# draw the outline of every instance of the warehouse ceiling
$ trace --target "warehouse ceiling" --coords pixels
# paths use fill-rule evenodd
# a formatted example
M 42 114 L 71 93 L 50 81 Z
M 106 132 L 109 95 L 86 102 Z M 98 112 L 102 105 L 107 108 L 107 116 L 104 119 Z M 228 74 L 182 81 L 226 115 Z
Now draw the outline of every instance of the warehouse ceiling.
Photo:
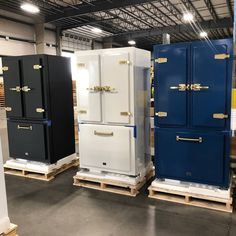
M 64 32 L 93 39 L 102 39 L 106 41 L 112 41 L 125 46 L 128 40 L 133 39 L 137 42 L 137 45 L 146 48 L 150 47 L 154 44 L 161 43 L 163 33 L 169 33 L 171 36 L 171 42 L 177 42 L 194 40 L 199 39 L 199 35 L 200 31 L 206 31 L 210 39 L 215 39 L 228 37 L 232 36 L 233 18 L 233 0 L 158 0 L 160 1 L 144 0 L 34 0 L 27 1 L 39 6 L 40 10 L 39 16 L 35 17 L 35 20 L 53 24 Z M 23 1 L 19 0 L 0 0 L 0 9 L 8 10 L 23 15 L 28 15 L 20 10 L 20 6 Z M 187 24 L 183 20 L 183 13 L 187 11 L 194 15 L 195 22 L 191 24 Z M 93 27 L 102 29 L 101 33 L 92 32 Z

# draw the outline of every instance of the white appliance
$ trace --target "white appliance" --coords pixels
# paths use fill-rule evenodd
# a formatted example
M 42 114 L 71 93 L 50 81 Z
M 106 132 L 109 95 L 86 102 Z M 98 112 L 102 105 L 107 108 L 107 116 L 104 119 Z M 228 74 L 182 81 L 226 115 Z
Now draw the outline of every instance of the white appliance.
M 150 156 L 145 153 L 146 142 L 148 141 L 148 134 L 145 136 L 145 114 L 148 114 L 149 97 L 150 71 L 151 56 L 150 52 L 132 47 L 127 48 L 109 49 L 82 51 L 76 53 L 77 67 L 77 72 L 76 76 L 77 84 L 77 98 L 79 129 L 80 166 L 91 170 L 100 171 L 105 171 L 136 176 L 150 163 Z
M 5 181 L 4 177 L 3 164 L 2 150 L 1 139 L 0 141 L 0 234 L 7 231 L 9 229 L 10 225 L 9 216 L 8 218 L 7 203 L 6 196 Z

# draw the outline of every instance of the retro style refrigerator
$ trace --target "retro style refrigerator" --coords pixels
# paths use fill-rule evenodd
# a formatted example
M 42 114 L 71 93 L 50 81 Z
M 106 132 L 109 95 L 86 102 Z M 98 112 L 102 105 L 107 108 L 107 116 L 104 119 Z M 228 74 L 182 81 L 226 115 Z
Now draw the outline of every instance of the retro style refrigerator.
M 163 178 L 194 182 L 213 185 L 227 188 L 229 184 L 229 166 L 230 158 L 229 154 L 230 144 L 230 118 L 231 96 L 232 70 L 233 52 L 231 39 L 222 39 L 224 40 L 205 41 L 154 46 L 155 66 L 155 151 L 156 173 L 157 178 Z
M 48 163 L 54 163 L 58 160 L 75 153 L 74 128 L 73 107 L 72 86 L 70 62 L 68 58 L 56 56 L 44 55 L 28 55 L 30 56 L 3 57 L 3 72 L 5 96 L 5 108 L 7 115 L 7 122 L 9 145 L 9 149 L 10 157 Z
M 134 176 L 139 174 L 150 162 L 149 155 L 145 154 L 145 114 L 147 114 L 149 93 L 148 84 L 149 84 L 150 52 L 132 47 L 127 48 L 95 50 L 91 51 L 83 51 L 77 53 L 77 85 L 79 133 L 80 166 L 91 170 L 100 171 L 105 171 Z

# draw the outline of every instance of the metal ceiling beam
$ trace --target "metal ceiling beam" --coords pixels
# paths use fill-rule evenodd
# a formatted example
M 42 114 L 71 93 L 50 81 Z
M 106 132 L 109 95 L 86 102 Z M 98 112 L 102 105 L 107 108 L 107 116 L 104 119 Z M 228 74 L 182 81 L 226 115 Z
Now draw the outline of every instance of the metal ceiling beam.
M 91 21 L 89 22 L 83 22 L 75 24 L 67 25 L 64 27 L 62 27 L 62 30 L 65 30 L 75 28 L 84 26 L 89 25 L 94 25 L 106 22 L 111 21 L 117 18 L 118 17 L 114 17 L 112 18 L 104 19 Z
M 174 34 L 184 32 L 194 32 L 194 30 L 190 25 L 182 24 L 181 25 L 171 26 L 162 27 L 135 31 L 119 33 L 112 36 L 110 37 L 115 38 L 130 37 L 134 39 L 136 38 L 152 36 L 161 35 L 164 33 Z M 232 27 L 232 22 L 230 18 L 224 18 L 216 21 L 212 20 L 201 22 L 199 22 L 202 28 L 209 29 L 215 29 L 228 28 Z
M 80 4 L 78 8 L 79 9 L 69 8 L 64 9 L 64 13 L 61 13 L 47 16 L 45 20 L 46 23 L 56 21 L 60 19 L 65 18 L 77 16 L 86 14 L 91 13 L 93 13 L 101 11 L 105 11 L 123 7 L 125 7 L 139 4 L 146 3 L 153 1 L 157 1 L 155 0 L 119 0 L 107 1 L 101 0 L 103 1 L 96 1 L 92 2 L 94 6 L 93 6 L 86 4 Z

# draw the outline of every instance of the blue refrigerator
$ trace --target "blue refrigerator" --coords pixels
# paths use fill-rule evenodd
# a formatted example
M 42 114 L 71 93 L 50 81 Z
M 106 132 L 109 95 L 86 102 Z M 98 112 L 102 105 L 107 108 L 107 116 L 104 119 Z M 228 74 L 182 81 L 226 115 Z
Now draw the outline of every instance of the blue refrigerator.
M 233 43 L 232 39 L 221 39 L 223 40 L 203 41 L 154 46 L 155 72 L 155 152 L 156 178 L 162 178 L 193 182 L 218 186 L 224 188 L 229 187 L 230 163 L 230 123 L 231 101 L 232 77 L 233 47 Z

